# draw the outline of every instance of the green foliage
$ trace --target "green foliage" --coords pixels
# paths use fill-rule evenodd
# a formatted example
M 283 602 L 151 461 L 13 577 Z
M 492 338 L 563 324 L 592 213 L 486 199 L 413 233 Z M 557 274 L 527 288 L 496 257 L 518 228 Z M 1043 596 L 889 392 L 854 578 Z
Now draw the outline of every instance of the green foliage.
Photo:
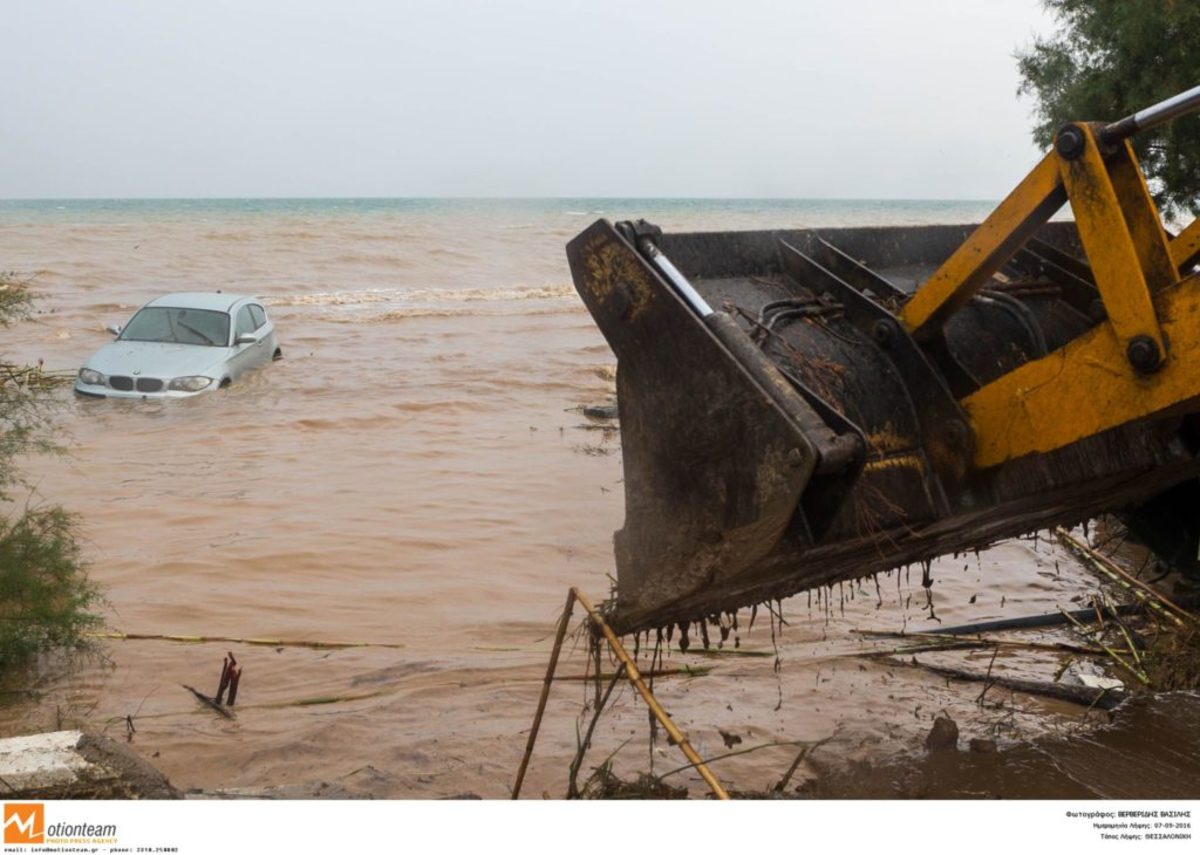
M 76 518 L 57 506 L 15 506 L 13 491 L 28 492 L 17 463 L 23 455 L 58 450 L 50 438 L 53 400 L 47 387 L 14 379 L 11 374 L 0 378 L 0 503 L 0 619 L 0 669 L 41 649 L 81 646 L 88 630 L 99 626 L 102 620 L 89 610 L 99 603 L 99 592 L 87 578 L 76 539 Z M 30 304 L 29 284 L 11 275 L 0 275 L 0 327 L 27 316 Z
M 1049 147 L 1057 130 L 1068 121 L 1114 121 L 1200 83 L 1200 3 L 1190 0 L 1044 0 L 1044 4 L 1056 17 L 1059 27 L 1051 37 L 1036 39 L 1031 47 L 1016 54 L 1022 81 L 1019 92 L 1035 96 L 1037 121 L 1033 136 L 1040 146 Z M 1168 214 L 1200 213 L 1200 115 L 1192 114 L 1135 137 L 1134 144 L 1158 203 Z
M 45 508 L 27 508 L 19 515 L 0 521 L 0 667 L 37 651 L 53 648 L 79 646 L 88 630 L 97 628 L 103 621 L 88 610 L 98 601 L 98 593 L 84 572 L 75 535 L 76 518 L 57 507 Z

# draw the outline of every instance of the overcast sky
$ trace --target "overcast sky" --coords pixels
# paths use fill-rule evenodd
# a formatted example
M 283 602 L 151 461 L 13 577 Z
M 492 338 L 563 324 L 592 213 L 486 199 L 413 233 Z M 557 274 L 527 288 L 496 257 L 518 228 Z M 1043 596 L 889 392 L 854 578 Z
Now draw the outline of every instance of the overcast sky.
M 0 72 L 0 198 L 343 196 L 690 196 L 868 198 L 1001 198 L 1039 156 L 1029 138 L 1031 103 L 1018 98 L 1014 51 L 1053 27 L 1037 0 L 778 0 L 428 0 L 4 0 Z

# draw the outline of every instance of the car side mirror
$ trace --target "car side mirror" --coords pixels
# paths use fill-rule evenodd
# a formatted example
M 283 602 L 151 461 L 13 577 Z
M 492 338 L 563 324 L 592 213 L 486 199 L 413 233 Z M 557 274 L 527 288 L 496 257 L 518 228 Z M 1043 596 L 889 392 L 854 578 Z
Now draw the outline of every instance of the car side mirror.
M 123 326 L 119 324 L 114 324 L 106 327 L 106 331 L 110 333 L 115 336 L 119 336 L 123 330 Z
M 253 344 L 260 341 L 260 335 L 256 332 L 249 332 L 245 333 L 241 333 L 236 337 L 235 344 L 239 345 L 246 344 Z

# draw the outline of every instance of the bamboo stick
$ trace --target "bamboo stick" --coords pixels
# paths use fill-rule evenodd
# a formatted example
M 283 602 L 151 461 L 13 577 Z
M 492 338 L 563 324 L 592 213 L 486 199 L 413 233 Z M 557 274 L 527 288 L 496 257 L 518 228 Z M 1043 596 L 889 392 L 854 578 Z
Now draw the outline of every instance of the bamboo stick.
M 1062 527 L 1056 527 L 1053 531 L 1054 536 L 1077 557 L 1086 561 L 1095 569 L 1113 581 L 1132 591 L 1135 597 L 1162 616 L 1167 618 L 1181 628 L 1187 623 L 1195 626 L 1198 621 L 1196 616 L 1180 607 L 1142 581 L 1135 578 L 1110 559 L 1074 537 Z
M 679 676 L 682 677 L 701 677 L 711 674 L 714 669 L 709 666 L 695 666 L 683 665 L 678 667 L 656 669 L 652 671 L 643 671 L 641 676 L 654 678 Z M 554 678 L 556 682 L 585 682 L 594 681 L 597 677 L 592 673 L 558 676 Z M 600 675 L 602 680 L 614 678 L 615 673 L 604 672 Z
M 278 647 L 296 647 L 316 649 L 345 649 L 374 647 L 378 648 L 403 649 L 405 645 L 398 643 L 371 642 L 284 640 L 276 639 L 194 635 L 135 633 L 129 633 L 117 631 L 87 632 L 86 637 L 98 639 L 119 640 L 154 640 L 193 644 L 204 643 L 234 643 L 250 645 Z
M 877 649 L 855 652 L 846 654 L 847 658 L 870 658 L 905 655 L 928 652 L 975 650 L 981 649 L 991 646 L 984 640 L 968 640 L 948 643 L 933 641 L 927 643 L 895 648 Z
M 1139 669 L 1128 663 L 1115 651 L 1098 639 L 1091 638 L 1096 643 L 1100 646 L 1111 659 L 1127 671 L 1135 676 L 1141 682 L 1145 685 L 1149 685 L 1149 678 Z M 1078 632 L 1086 638 L 1090 638 L 1090 636 L 1086 627 L 1078 621 L 1072 620 Z
M 550 691 L 554 681 L 554 676 L 563 642 L 568 628 L 577 592 L 572 588 L 568 593 L 563 611 L 557 625 L 555 639 L 527 744 L 517 773 L 512 792 L 512 800 L 518 800 L 523 781 L 535 744 Z
M 859 634 L 874 638 L 925 639 L 932 641 L 939 639 L 958 639 L 973 646 L 988 647 L 999 647 L 1060 653 L 1071 653 L 1079 655 L 1101 656 L 1106 655 L 1103 650 L 1061 642 L 1046 643 L 1028 642 L 1012 639 L 999 639 L 987 638 L 980 635 L 937 634 L 933 632 L 896 632 L 861 630 L 855 630 Z M 915 647 L 911 649 L 898 649 L 894 651 L 882 651 L 886 653 L 924 652 L 920 649 Z M 880 651 L 867 651 L 850 655 L 857 657 L 880 655 Z M 957 648 L 948 644 L 942 647 L 930 646 L 929 651 L 941 649 L 952 650 Z M 1068 618 L 1063 617 L 1062 622 L 1068 622 Z
M 646 702 L 652 713 L 668 734 L 678 745 L 691 764 L 706 782 L 717 799 L 728 800 L 729 796 L 727 792 L 691 745 L 686 736 L 677 726 L 647 687 L 636 665 L 625 650 L 619 639 L 583 593 L 572 587 L 572 594 L 586 611 L 593 622 L 605 636 L 618 659 L 626 666 L 628 678 Z
M 348 649 L 371 648 L 404 649 L 406 645 L 399 643 L 334 641 L 313 640 L 315 641 L 215 636 L 204 636 L 132 633 L 117 631 L 94 631 L 85 633 L 87 638 L 111 640 L 146 641 L 165 641 L 190 644 L 213 643 L 232 643 L 263 646 L 320 649 Z M 713 671 L 713 666 L 682 665 L 677 667 L 660 669 L 653 672 L 653 677 L 668 677 L 677 676 L 692 677 L 705 676 Z M 520 652 L 536 649 L 532 646 L 502 647 L 474 646 L 469 649 L 492 653 L 503 652 Z M 586 681 L 595 679 L 595 674 L 556 676 L 555 681 Z M 769 654 L 755 652 L 738 655 L 764 656 Z M 612 676 L 606 673 L 601 675 L 602 679 Z

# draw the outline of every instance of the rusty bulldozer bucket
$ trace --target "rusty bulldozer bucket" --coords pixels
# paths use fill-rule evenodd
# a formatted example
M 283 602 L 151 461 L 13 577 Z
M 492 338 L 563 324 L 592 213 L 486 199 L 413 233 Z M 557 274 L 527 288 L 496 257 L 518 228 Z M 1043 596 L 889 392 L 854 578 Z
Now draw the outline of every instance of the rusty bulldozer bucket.
M 1115 510 L 1162 509 L 1156 498 L 1200 475 L 1200 282 L 1193 270 L 1200 243 L 1200 226 L 1174 236 L 1163 229 L 1127 140 L 1130 134 L 1200 105 L 1200 88 L 1111 125 L 1075 123 L 1060 131 L 1055 148 L 981 226 L 952 226 L 665 234 L 650 224 L 596 222 L 568 245 L 575 286 L 618 358 L 617 388 L 625 472 L 626 520 L 614 538 L 619 580 L 612 621 L 622 632 L 711 617 L 722 612 Z M 1069 201 L 1075 222 L 1046 222 Z

